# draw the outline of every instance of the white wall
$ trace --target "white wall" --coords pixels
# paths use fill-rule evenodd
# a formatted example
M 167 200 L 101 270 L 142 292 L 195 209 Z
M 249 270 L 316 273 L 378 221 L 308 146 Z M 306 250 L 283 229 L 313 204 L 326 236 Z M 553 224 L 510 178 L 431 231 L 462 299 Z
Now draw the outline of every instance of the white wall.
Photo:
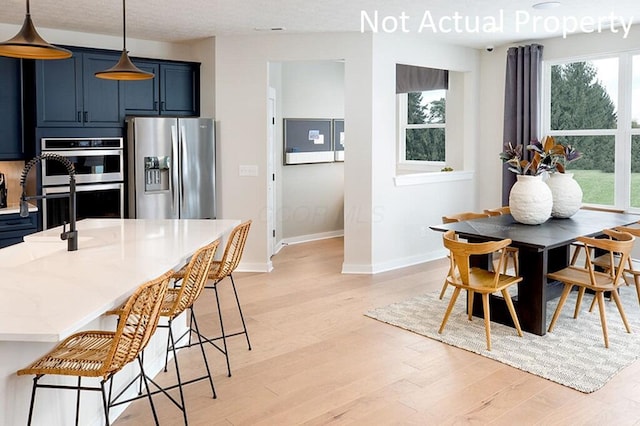
M 289 241 L 298 241 L 342 233 L 344 224 L 344 163 L 321 163 L 281 166 L 282 196 L 281 212 L 282 222 L 282 237 Z M 344 118 L 344 63 L 340 61 L 289 61 L 281 63 L 281 90 L 278 97 L 282 110 L 277 122 L 282 127 L 282 118 Z M 278 149 L 282 148 L 283 139 L 277 139 Z
M 456 124 L 462 129 L 459 143 L 464 146 L 462 168 L 471 172 L 475 167 L 475 147 L 478 140 L 479 52 L 475 50 L 431 42 L 422 37 L 361 34 L 316 34 L 294 35 L 274 35 L 217 37 L 216 42 L 216 107 L 221 143 L 222 217 L 253 218 L 254 223 L 245 254 L 243 265 L 263 270 L 270 267 L 266 246 L 267 234 L 264 211 L 266 206 L 266 177 L 264 173 L 266 158 L 266 89 L 269 83 L 268 72 L 270 62 L 303 60 L 308 61 L 345 59 L 345 134 L 348 142 L 345 148 L 344 179 L 344 221 L 345 251 L 343 268 L 345 272 L 370 273 L 399 267 L 441 256 L 443 252 L 439 234 L 428 229 L 429 225 L 440 223 L 442 214 L 475 208 L 476 188 L 472 179 L 443 178 L 443 182 L 398 187 L 394 183 L 396 156 L 395 81 L 395 64 L 400 63 L 448 69 L 464 73 L 464 107 Z M 238 164 L 256 164 L 259 168 L 259 177 L 238 177 Z

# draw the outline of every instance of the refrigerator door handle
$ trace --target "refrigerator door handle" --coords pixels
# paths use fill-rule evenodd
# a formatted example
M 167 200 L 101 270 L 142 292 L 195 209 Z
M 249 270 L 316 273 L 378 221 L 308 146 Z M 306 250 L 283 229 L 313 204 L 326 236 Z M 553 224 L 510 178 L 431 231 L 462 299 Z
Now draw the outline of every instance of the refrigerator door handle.
M 177 184 L 180 178 L 179 173 L 180 164 L 178 146 L 179 143 L 176 125 L 171 125 L 171 155 L 172 159 L 171 164 L 171 171 L 170 190 L 172 199 L 171 201 L 173 213 L 173 217 L 179 218 L 178 205 L 179 194 L 176 193 L 179 189 Z
M 184 125 L 180 125 L 180 167 L 181 173 L 180 186 L 180 197 L 181 203 L 180 207 L 181 209 L 181 216 L 185 211 L 185 199 L 184 180 L 185 172 L 187 165 L 187 159 L 186 146 L 187 142 L 186 137 L 186 130 Z

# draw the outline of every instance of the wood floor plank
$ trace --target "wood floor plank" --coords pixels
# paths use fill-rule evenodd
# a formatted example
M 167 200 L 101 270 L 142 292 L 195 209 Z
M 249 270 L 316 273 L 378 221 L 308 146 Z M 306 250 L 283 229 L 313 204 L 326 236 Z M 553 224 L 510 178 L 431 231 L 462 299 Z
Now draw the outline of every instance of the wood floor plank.
M 620 373 L 600 391 L 587 395 L 480 356 L 374 320 L 363 315 L 367 310 L 431 291 L 439 291 L 448 266 L 446 259 L 373 275 L 341 274 L 343 257 L 342 238 L 335 238 L 284 247 L 273 259 L 274 269 L 271 273 L 235 273 L 234 277 L 251 337 L 253 350 L 249 351 L 243 336 L 229 339 L 233 376 L 227 378 L 223 355 L 207 346 L 207 353 L 214 375 L 218 399 L 212 399 L 206 382 L 199 382 L 185 387 L 190 425 L 212 426 L 267 425 L 347 425 L 506 424 L 567 425 L 607 424 L 640 425 L 640 363 L 636 362 Z M 218 328 L 213 292 L 205 291 L 195 305 L 199 324 L 205 334 L 216 335 Z M 153 424 L 148 403 L 142 400 L 131 405 L 114 424 L 121 426 Z M 237 329 L 240 324 L 230 283 L 223 282 L 218 286 L 227 329 Z M 158 396 L 155 400 L 161 424 L 182 424 L 182 414 L 165 398 Z M 179 357 L 186 374 L 197 374 L 201 365 L 199 350 L 182 350 Z M 164 377 L 157 380 L 170 380 L 172 369 Z

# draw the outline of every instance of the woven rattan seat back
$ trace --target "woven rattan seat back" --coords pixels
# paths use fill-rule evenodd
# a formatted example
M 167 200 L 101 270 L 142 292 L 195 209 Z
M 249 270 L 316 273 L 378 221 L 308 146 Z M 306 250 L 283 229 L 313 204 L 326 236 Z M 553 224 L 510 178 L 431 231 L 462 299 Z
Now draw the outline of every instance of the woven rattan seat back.
M 171 275 L 171 270 L 157 278 L 139 287 L 133 295 L 128 300 L 119 316 L 118 325 L 114 338 L 111 361 L 105 364 L 107 370 L 102 374 L 105 376 L 119 370 L 128 363 L 133 361 L 146 346 L 155 331 L 158 322 L 161 307 Z
M 185 310 L 191 307 L 202 291 L 208 279 L 208 275 L 220 240 L 215 241 L 197 250 L 192 257 L 184 272 L 180 286 L 172 297 L 171 303 L 164 305 L 161 315 L 175 318 Z
M 161 306 L 172 272 L 168 272 L 140 286 L 128 300 L 119 312 L 119 318 L 116 332 L 98 331 L 87 331 L 77 333 L 69 337 L 50 352 L 28 367 L 17 372 L 18 375 L 35 374 L 51 374 L 106 378 L 121 369 L 127 364 L 135 359 L 147 344 L 157 325 Z
M 252 221 L 248 220 L 235 227 L 231 232 L 221 259 L 217 264 L 217 268 L 211 271 L 210 270 L 209 279 L 216 281 L 220 280 L 231 274 L 237 267 L 241 259 L 244 248 Z

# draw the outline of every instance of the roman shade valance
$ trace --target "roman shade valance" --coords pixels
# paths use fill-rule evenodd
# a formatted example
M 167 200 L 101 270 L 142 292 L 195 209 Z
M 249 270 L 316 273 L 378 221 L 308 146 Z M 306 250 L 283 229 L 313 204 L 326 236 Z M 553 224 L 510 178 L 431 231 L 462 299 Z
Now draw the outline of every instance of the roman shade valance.
M 448 89 L 448 70 L 430 68 L 399 64 L 396 64 L 396 93 L 422 92 L 423 91 L 443 89 Z

